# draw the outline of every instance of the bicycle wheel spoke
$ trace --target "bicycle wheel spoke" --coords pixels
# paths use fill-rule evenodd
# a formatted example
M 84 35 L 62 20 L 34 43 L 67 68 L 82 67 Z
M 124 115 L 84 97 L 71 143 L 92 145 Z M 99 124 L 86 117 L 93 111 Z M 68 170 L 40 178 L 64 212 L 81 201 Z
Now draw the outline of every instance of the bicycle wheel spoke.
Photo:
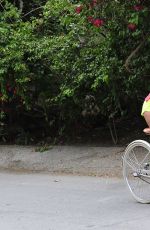
M 130 168 L 136 171 L 136 167 L 131 163 L 128 161 L 125 162 L 129 165 L 128 166 L 132 167 Z
M 135 154 L 134 150 L 132 150 L 132 152 L 137 164 L 139 164 L 139 163 Z
M 145 160 L 146 160 L 150 153 L 149 151 L 142 161 L 141 164 L 143 164 Z
M 126 161 L 126 163 L 130 165 L 133 169 L 137 169 L 135 168 L 140 167 L 140 164 L 136 162 L 129 157 Z
M 140 202 L 145 203 L 149 203 L 150 201 L 150 187 L 149 182 L 150 184 L 150 178 L 146 177 L 150 175 L 149 161 L 150 163 L 150 144 L 145 141 L 139 140 L 138 141 L 132 142 L 126 150 L 123 159 L 124 165 L 123 163 L 124 176 L 128 186 L 129 186 L 131 192 L 135 199 Z

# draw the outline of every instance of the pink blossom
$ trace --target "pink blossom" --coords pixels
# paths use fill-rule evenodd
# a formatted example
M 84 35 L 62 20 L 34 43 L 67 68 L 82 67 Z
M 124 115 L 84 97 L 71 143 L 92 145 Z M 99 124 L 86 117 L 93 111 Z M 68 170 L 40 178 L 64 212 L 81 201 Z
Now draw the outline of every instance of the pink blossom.
M 88 18 L 87 18 L 90 23 L 93 23 L 94 19 L 92 16 L 88 16 Z
M 97 4 L 97 0 L 93 0 L 92 2 L 93 6 L 96 6 Z
M 95 27 L 99 27 L 103 26 L 104 22 L 104 20 L 100 19 L 94 19 L 93 22 L 92 22 Z
M 134 5 L 133 8 L 135 11 L 139 11 L 143 10 L 143 6 L 141 5 Z
M 92 0 L 90 4 L 89 5 L 90 10 L 91 9 L 97 5 L 97 0 Z
M 75 10 L 76 13 L 79 14 L 80 14 L 83 8 L 83 6 L 81 5 L 79 6 L 77 6 Z
M 133 23 L 129 23 L 128 25 L 128 29 L 131 31 L 135 31 L 137 27 L 137 25 Z

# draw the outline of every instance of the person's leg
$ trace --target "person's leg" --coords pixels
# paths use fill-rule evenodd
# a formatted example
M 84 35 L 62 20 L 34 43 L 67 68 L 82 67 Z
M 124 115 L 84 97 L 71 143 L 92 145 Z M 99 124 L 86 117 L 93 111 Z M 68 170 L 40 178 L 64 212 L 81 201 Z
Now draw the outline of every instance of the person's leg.
M 149 111 L 145 111 L 143 115 L 148 126 L 148 128 L 146 128 L 143 130 L 146 134 L 150 134 L 150 112 Z

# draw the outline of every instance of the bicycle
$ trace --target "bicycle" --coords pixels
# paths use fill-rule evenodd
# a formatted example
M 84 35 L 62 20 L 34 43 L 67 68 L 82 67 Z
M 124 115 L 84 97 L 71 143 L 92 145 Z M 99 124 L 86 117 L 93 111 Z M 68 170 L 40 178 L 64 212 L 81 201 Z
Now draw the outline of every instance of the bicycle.
M 138 202 L 143 203 L 150 203 L 150 145 L 147 141 L 141 140 L 136 140 L 132 142 L 126 147 L 125 152 L 123 156 L 123 175 L 129 189 L 132 195 Z

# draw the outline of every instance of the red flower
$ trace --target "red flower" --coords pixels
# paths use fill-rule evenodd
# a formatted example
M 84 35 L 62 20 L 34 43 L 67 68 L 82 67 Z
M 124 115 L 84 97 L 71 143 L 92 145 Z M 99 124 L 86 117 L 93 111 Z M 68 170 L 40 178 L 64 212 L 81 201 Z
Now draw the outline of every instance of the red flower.
M 92 22 L 95 27 L 99 27 L 103 26 L 104 22 L 104 20 L 100 19 L 94 19 L 96 20 L 92 20 L 94 21 Z
M 93 23 L 94 19 L 92 16 L 88 16 L 88 21 L 91 23 Z
M 83 8 L 83 6 L 81 5 L 79 6 L 77 6 L 75 10 L 76 13 L 79 14 L 80 14 Z
M 133 8 L 135 11 L 139 11 L 143 10 L 143 6 L 141 5 L 137 5 L 133 6 Z
M 128 29 L 131 31 L 135 31 L 137 27 L 137 25 L 133 23 L 129 23 L 128 25 Z
M 93 0 L 92 2 L 93 6 L 96 6 L 97 2 L 97 0 Z
M 89 5 L 90 10 L 91 9 L 97 5 L 97 0 L 92 0 L 92 1 Z

